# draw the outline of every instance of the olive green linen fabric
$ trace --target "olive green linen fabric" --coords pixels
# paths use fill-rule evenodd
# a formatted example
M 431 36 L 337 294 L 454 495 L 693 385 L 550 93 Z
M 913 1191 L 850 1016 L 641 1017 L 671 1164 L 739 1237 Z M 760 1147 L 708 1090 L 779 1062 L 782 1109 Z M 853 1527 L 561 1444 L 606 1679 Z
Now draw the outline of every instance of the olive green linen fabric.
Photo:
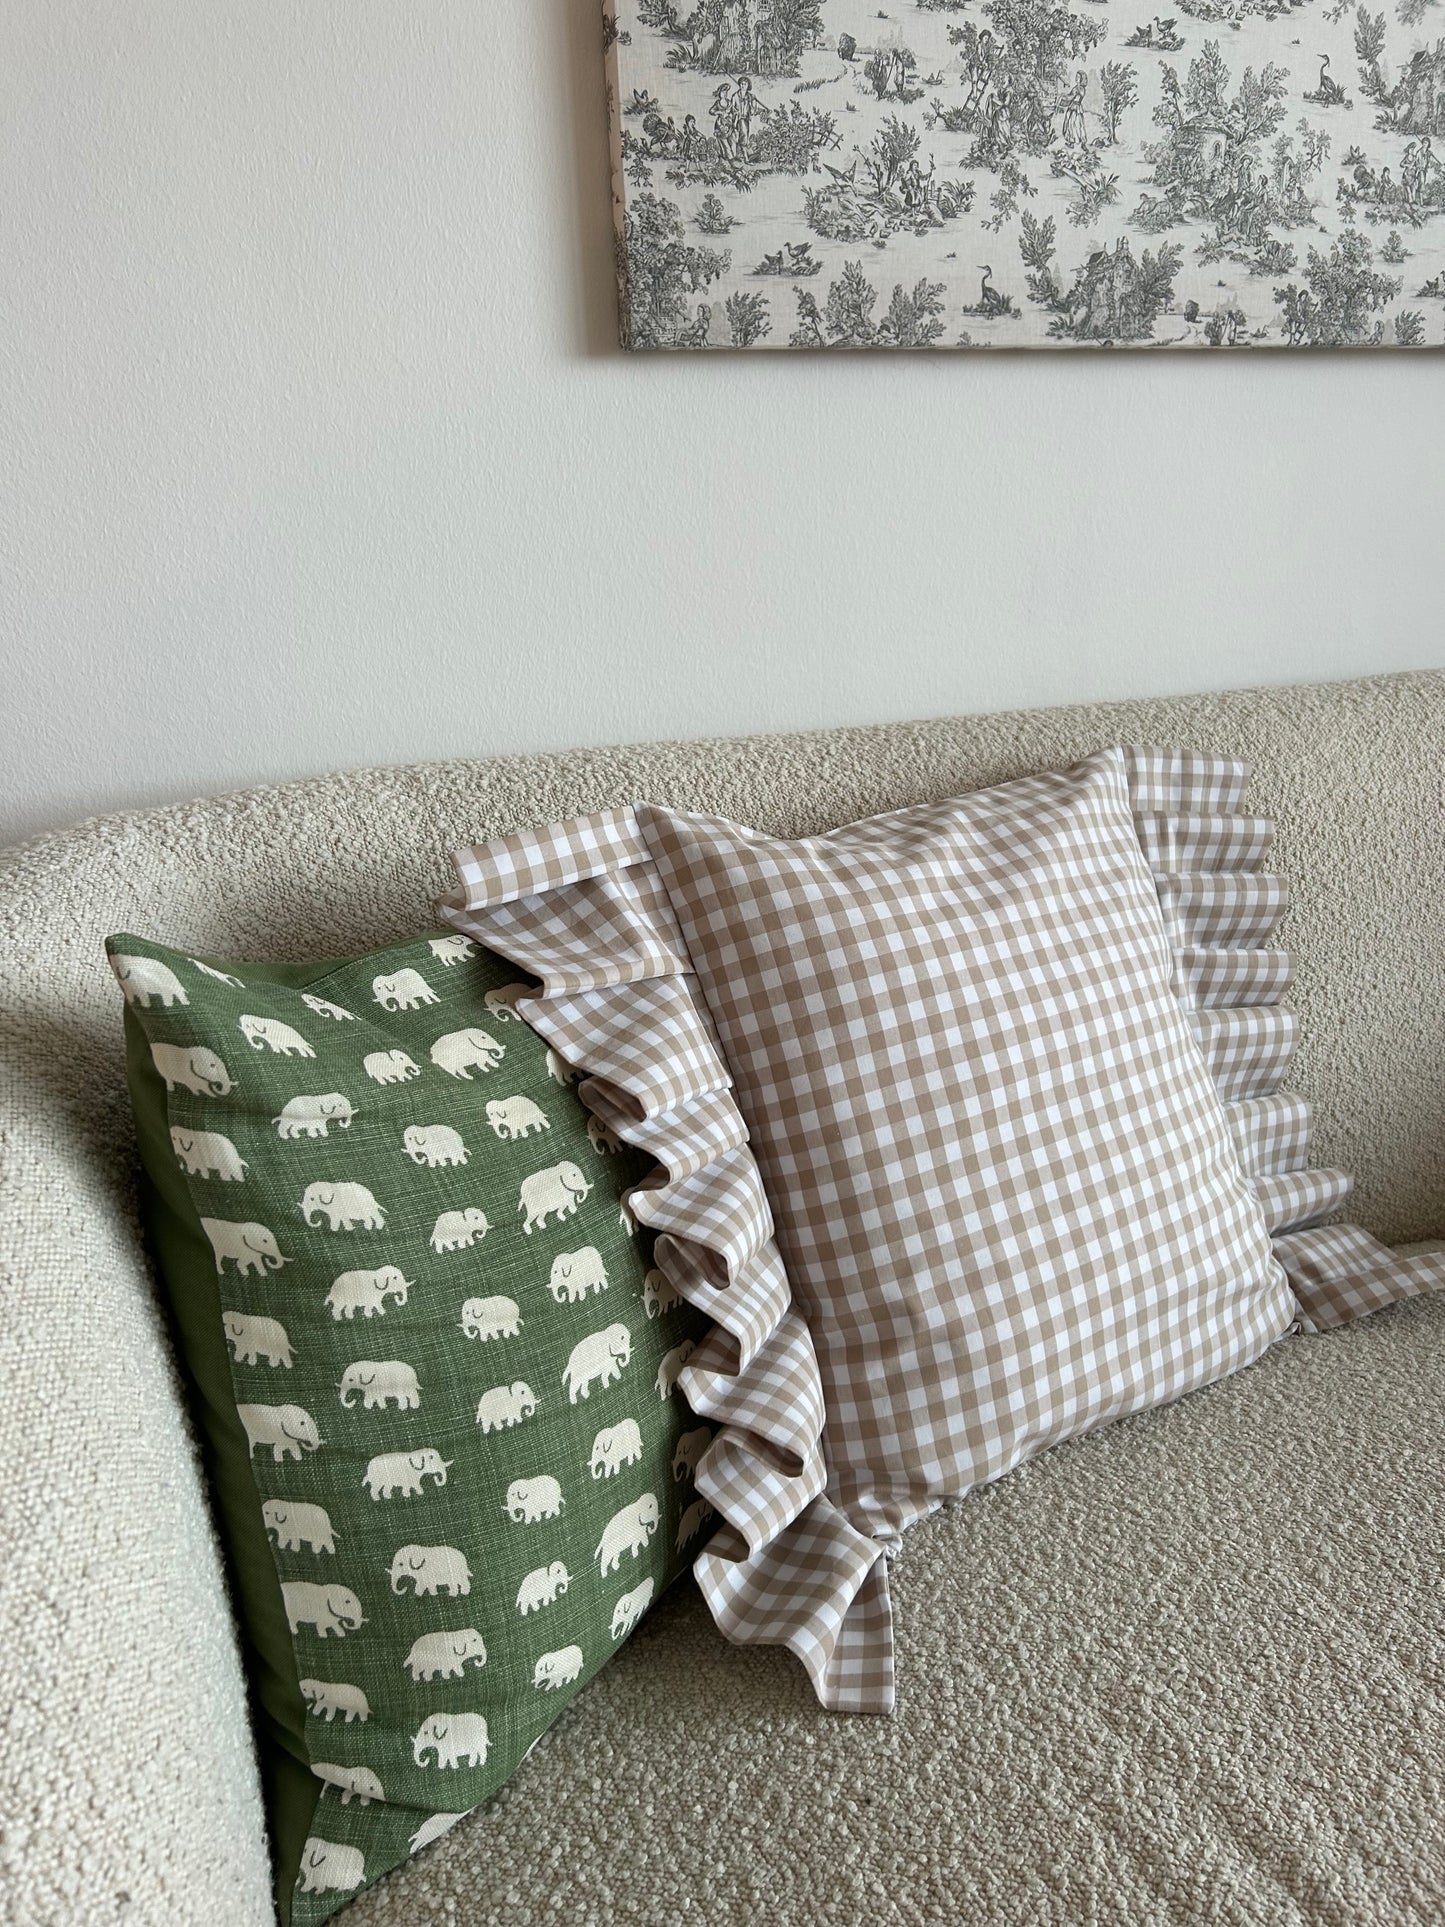
M 1071 762 L 1118 741 L 1167 742 L 1246 758 L 1293 894 L 1276 939 L 1297 956 L 1302 1039 L 1290 1083 L 1314 1102 L 1314 1158 L 1355 1172 L 1352 1216 L 1391 1243 L 1445 1232 L 1444 671 L 727 741 L 657 744 L 359 772 L 95 820 L 0 855 L 0 1451 L 23 1474 L 0 1481 L 0 1885 L 13 1926 L 266 1927 L 270 1865 L 233 1617 L 136 1210 L 136 1153 L 116 990 L 99 948 L 108 930 L 154 930 L 203 957 L 346 957 L 424 929 L 454 846 L 651 797 L 791 836 Z M 888 1726 L 821 1715 L 788 1654 L 726 1649 L 700 1601 L 679 1588 L 545 1739 L 491 1815 L 479 1816 L 356 1904 L 357 1925 L 686 1920 L 677 1896 L 712 1881 L 724 1927 L 750 1902 L 777 1927 L 989 1919 L 964 1890 L 1002 1895 L 993 1920 L 1148 1927 L 1198 1920 L 1369 1927 L 1438 1919 L 1445 1628 L 1438 1577 L 1445 1304 L 1432 1299 L 1276 1351 L 1240 1379 L 1056 1452 L 923 1527 L 893 1576 L 904 1623 L 897 1718 Z
M 706 1535 L 712 1508 L 697 1500 L 691 1474 L 712 1430 L 692 1425 L 673 1385 L 679 1363 L 709 1324 L 662 1281 L 621 1197 L 650 1167 L 586 1117 L 565 1068 L 515 1012 L 516 971 L 452 933 L 333 966 L 218 965 L 125 936 L 107 946 L 127 1003 L 129 1058 L 152 1239 L 197 1401 L 257 1692 L 283 1920 L 311 1927 L 502 1785 L 551 1720 L 626 1638 Z

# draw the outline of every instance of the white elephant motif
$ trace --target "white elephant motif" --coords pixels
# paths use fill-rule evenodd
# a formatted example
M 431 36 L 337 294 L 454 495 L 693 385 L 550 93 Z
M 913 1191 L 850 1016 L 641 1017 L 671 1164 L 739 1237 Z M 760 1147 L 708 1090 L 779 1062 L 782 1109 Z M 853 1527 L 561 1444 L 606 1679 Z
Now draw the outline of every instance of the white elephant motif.
M 487 1721 L 483 1716 L 471 1713 L 438 1713 L 429 1717 L 418 1730 L 413 1743 L 413 1758 L 416 1766 L 424 1768 L 431 1764 L 427 1754 L 434 1753 L 437 1768 L 478 1767 L 485 1765 L 489 1744 Z
M 356 1721 L 365 1722 L 370 1718 L 371 1710 L 367 1696 L 360 1687 L 344 1682 L 325 1682 L 309 1678 L 299 1680 L 299 1687 L 311 1715 L 331 1722 L 339 1715 L 346 1724 Z
M 619 1378 L 631 1359 L 632 1345 L 630 1332 L 624 1324 L 616 1323 L 583 1339 L 572 1349 L 563 1376 L 571 1404 L 587 1398 L 595 1382 L 604 1388 Z
M 466 1596 L 470 1591 L 472 1574 L 463 1553 L 455 1547 L 440 1545 L 425 1546 L 410 1544 L 397 1549 L 389 1570 L 391 1589 L 394 1594 L 402 1594 L 409 1583 L 416 1597 L 436 1596 L 440 1591 L 451 1597 Z
M 305 1582 L 286 1582 L 282 1584 L 283 1602 L 290 1630 L 294 1636 L 303 1625 L 311 1625 L 320 1638 L 343 1637 L 367 1623 L 356 1595 L 346 1586 Z
M 384 1229 L 386 1214 L 367 1186 L 351 1182 L 314 1182 L 306 1188 L 298 1207 L 308 1226 L 316 1227 L 324 1213 L 332 1232 L 349 1232 L 358 1227 L 369 1230 Z
M 414 1856 L 449 1832 L 460 1820 L 466 1817 L 466 1813 L 438 1812 L 431 1815 L 421 1824 L 410 1838 L 409 1847 L 410 1853 Z
M 571 1576 L 564 1562 L 554 1561 L 548 1566 L 535 1569 L 527 1574 L 522 1581 L 516 1597 L 516 1609 L 523 1616 L 543 1609 L 569 1590 Z
M 477 953 L 478 946 L 468 937 L 459 934 L 438 937 L 429 940 L 429 947 L 434 958 L 446 969 L 466 962 Z
M 513 1299 L 503 1296 L 485 1298 L 471 1298 L 464 1303 L 461 1313 L 461 1328 L 467 1336 L 484 1342 L 497 1339 L 517 1336 L 522 1328 L 519 1308 Z
M 504 1141 L 525 1138 L 534 1133 L 551 1128 L 549 1119 L 535 1102 L 523 1095 L 515 1095 L 507 1099 L 490 1101 L 485 1106 L 487 1121 L 497 1137 Z
M 334 1554 L 336 1550 L 333 1525 L 326 1510 L 318 1505 L 279 1499 L 268 1499 L 262 1505 L 263 1526 L 274 1535 L 278 1549 L 288 1551 L 307 1549 L 316 1554 Z
M 436 1220 L 430 1240 L 432 1249 L 438 1253 L 468 1249 L 487 1235 L 492 1227 L 484 1212 L 475 1206 L 464 1209 L 444 1212 Z
M 534 1664 L 533 1687 L 553 1691 L 574 1682 L 579 1678 L 584 1664 L 584 1656 L 581 1649 L 575 1645 L 542 1654 Z
M 399 1410 L 419 1410 L 421 1395 L 415 1371 L 411 1365 L 397 1360 L 381 1361 L 359 1360 L 347 1367 L 339 1388 L 340 1403 L 348 1410 L 353 1408 L 355 1394 L 360 1392 L 363 1410 L 385 1409 L 392 1403 Z
M 622 1143 L 614 1131 L 598 1118 L 592 1115 L 587 1122 L 587 1135 L 594 1151 L 604 1156 L 617 1154 L 622 1148 Z
M 148 1009 L 152 999 L 158 997 L 163 1007 L 168 1009 L 175 1005 L 188 1005 L 189 999 L 181 981 L 167 965 L 153 958 L 116 954 L 109 961 L 127 1002 Z
M 684 1433 L 679 1437 L 671 1462 L 674 1482 L 682 1484 L 695 1477 L 698 1464 L 712 1442 L 713 1435 L 711 1429 L 705 1426 Z
M 382 1783 L 370 1768 L 312 1761 L 311 1769 L 312 1774 L 338 1791 L 343 1805 L 348 1804 L 354 1797 L 363 1806 L 369 1805 L 372 1799 L 385 1800 Z
M 655 1268 L 647 1271 L 644 1282 L 643 1304 L 647 1317 L 651 1320 L 668 1313 L 682 1302 L 680 1293 L 661 1270 Z
M 484 997 L 484 1006 L 497 1022 L 522 1022 L 516 1007 L 518 1000 L 535 995 L 533 987 L 520 983 L 513 983 L 488 991 Z
M 511 1483 L 502 1509 L 515 1524 L 530 1524 L 559 1516 L 566 1505 L 558 1481 L 548 1474 L 532 1478 L 515 1480 Z
M 635 1238 L 637 1229 L 636 1220 L 625 1198 L 619 1205 L 619 1226 L 629 1238 Z
M 225 1310 L 222 1317 L 224 1335 L 232 1350 L 234 1362 L 253 1366 L 263 1357 L 271 1368 L 291 1369 L 294 1363 L 295 1352 L 285 1328 L 273 1318 Z
M 552 1262 L 548 1288 L 555 1302 L 573 1304 L 586 1299 L 589 1295 L 607 1290 L 610 1282 L 600 1253 L 595 1246 L 585 1246 L 574 1252 L 564 1252 L 557 1255 Z
M 301 1888 L 304 1893 L 320 1893 L 333 1891 L 350 1892 L 361 1886 L 365 1878 L 364 1857 L 360 1850 L 350 1845 L 328 1842 L 311 1835 L 305 1842 L 300 1863 Z
M 417 970 L 407 967 L 389 975 L 378 975 L 372 981 L 372 994 L 375 1001 L 388 1012 L 407 1011 L 440 1002 L 440 998 Z
M 196 969 L 211 978 L 236 989 L 246 988 L 243 981 L 237 977 L 195 958 L 187 958 L 188 962 Z
M 594 1480 L 614 1477 L 624 1467 L 641 1462 L 643 1451 L 640 1430 L 635 1420 L 627 1419 L 599 1431 L 595 1436 L 589 1461 L 589 1469 Z
M 549 1048 L 546 1053 L 546 1067 L 549 1077 L 555 1082 L 565 1087 L 580 1081 L 584 1073 L 573 1068 L 553 1050 Z
M 269 1049 L 274 1054 L 315 1058 L 315 1049 L 292 1027 L 279 1020 L 244 1014 L 238 1020 L 240 1030 L 253 1050 Z
M 403 1151 L 415 1164 L 429 1168 L 463 1165 L 468 1161 L 468 1152 L 462 1137 L 455 1129 L 441 1123 L 428 1126 L 411 1125 L 403 1133 Z
M 635 1559 L 644 1551 L 657 1530 L 660 1517 L 659 1503 L 655 1494 L 648 1493 L 612 1516 L 607 1525 L 594 1555 L 604 1576 L 617 1569 L 624 1553 L 630 1553 Z
M 476 1670 L 486 1665 L 486 1649 L 481 1634 L 472 1627 L 453 1631 L 439 1631 L 423 1634 L 414 1642 L 404 1663 L 414 1682 L 432 1681 L 438 1677 L 463 1679 L 469 1664 Z
M 180 1088 L 196 1095 L 219 1097 L 227 1095 L 235 1088 L 225 1064 L 215 1052 L 204 1046 L 184 1046 L 156 1042 L 151 1045 L 152 1060 L 168 1092 Z
M 654 1591 L 654 1581 L 649 1578 L 641 1582 L 637 1587 L 621 1596 L 614 1607 L 610 1629 L 612 1640 L 618 1640 L 630 1634 L 650 1606 Z
M 333 1093 L 303 1094 L 289 1100 L 272 1120 L 281 1139 L 294 1140 L 303 1137 L 314 1139 L 327 1137 L 330 1124 L 334 1123 L 341 1129 L 349 1129 L 354 1116 L 353 1106 L 342 1093 Z
M 301 993 L 301 1002 L 316 1014 L 339 1022 L 346 1021 L 357 1021 L 354 1013 L 344 1007 L 312 993 Z
M 698 1533 L 708 1519 L 714 1516 L 714 1508 L 707 1500 L 699 1498 L 687 1507 L 681 1517 L 675 1540 L 675 1549 L 680 1552 Z
M 396 1266 L 388 1266 L 373 1270 L 346 1271 L 334 1280 L 325 1300 L 335 1320 L 351 1320 L 359 1310 L 365 1318 L 384 1315 L 387 1301 L 391 1300 L 400 1306 L 405 1306 L 411 1284 Z
M 519 1380 L 510 1385 L 491 1388 L 483 1394 L 477 1406 L 476 1421 L 484 1434 L 511 1428 L 532 1417 L 538 1409 L 537 1397 L 526 1383 Z
M 581 1202 L 587 1198 L 593 1188 L 575 1162 L 564 1161 L 525 1178 L 520 1188 L 518 1211 L 526 1214 L 522 1229 L 528 1236 L 536 1228 L 544 1226 L 553 1216 L 559 1221 L 575 1214 Z
M 494 1069 L 506 1053 L 506 1046 L 482 1029 L 473 1027 L 440 1036 L 431 1047 L 430 1058 L 436 1066 L 455 1078 L 470 1081 L 473 1068 L 485 1073 Z
M 234 1261 L 239 1275 L 244 1276 L 251 1272 L 275 1271 L 294 1260 L 280 1253 L 274 1234 L 264 1225 L 253 1222 L 225 1221 L 202 1217 L 200 1223 L 213 1251 L 217 1273 L 222 1274 L 226 1260 Z
M 368 1053 L 363 1059 L 363 1067 L 367 1075 L 378 1084 L 387 1085 L 413 1080 L 422 1074 L 420 1067 L 407 1053 L 399 1049 Z
M 188 1175 L 206 1177 L 214 1175 L 220 1183 L 243 1182 L 248 1168 L 231 1139 L 219 1133 L 192 1130 L 173 1125 L 169 1133 L 174 1153 L 180 1166 Z
M 672 1396 L 678 1377 L 696 1349 L 694 1341 L 686 1341 L 665 1354 L 660 1363 L 656 1379 L 656 1389 L 660 1399 L 665 1401 Z
M 248 1437 L 248 1457 L 253 1455 L 258 1446 L 271 1448 L 274 1463 L 286 1459 L 298 1460 L 319 1449 L 321 1442 L 313 1417 L 303 1408 L 293 1405 L 238 1404 L 236 1411 Z
M 434 1448 L 427 1447 L 378 1455 L 370 1459 L 362 1482 L 374 1502 L 398 1495 L 407 1499 L 423 1494 L 425 1480 L 430 1477 L 437 1489 L 446 1486 L 448 1470 L 453 1462 L 443 1460 Z

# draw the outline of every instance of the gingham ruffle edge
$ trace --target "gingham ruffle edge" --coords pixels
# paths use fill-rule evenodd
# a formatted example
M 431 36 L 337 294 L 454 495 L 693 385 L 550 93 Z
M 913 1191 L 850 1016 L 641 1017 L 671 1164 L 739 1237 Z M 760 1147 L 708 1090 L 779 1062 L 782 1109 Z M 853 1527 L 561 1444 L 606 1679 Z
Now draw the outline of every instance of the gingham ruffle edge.
M 1306 1099 L 1281 1088 L 1298 1039 L 1298 1018 L 1281 1004 L 1294 976 L 1289 954 L 1266 946 L 1288 899 L 1285 879 L 1263 868 L 1275 835 L 1272 822 L 1241 813 L 1249 766 L 1233 758 L 1137 746 L 1124 752 L 1137 832 L 1155 880 L 1175 955 L 1175 985 L 1221 1096 L 1244 1170 L 1252 1182 L 1299 1308 L 1300 1329 L 1325 1330 L 1422 1292 L 1445 1288 L 1445 1253 L 1402 1257 L 1357 1225 L 1321 1223 L 1342 1206 L 1354 1183 L 1345 1171 L 1308 1167 L 1310 1112 Z
M 832 1710 L 877 1710 L 879 1649 L 892 1652 L 883 1549 L 849 1524 L 823 1495 L 823 1391 L 811 1334 L 792 1304 L 768 1205 L 709 1019 L 690 986 L 690 966 L 672 913 L 629 812 L 618 810 L 456 851 L 460 889 L 436 905 L 441 919 L 541 980 L 535 995 L 517 999 L 517 1010 L 569 1067 L 584 1074 L 579 1097 L 617 1136 L 656 1159 L 657 1170 L 625 1200 L 634 1218 L 657 1234 L 653 1261 L 683 1297 L 716 1322 L 677 1381 L 692 1408 L 720 1428 L 698 1467 L 697 1484 L 722 1521 L 693 1569 L 719 1628 L 735 1643 L 782 1644 L 803 1662 L 821 1702 Z

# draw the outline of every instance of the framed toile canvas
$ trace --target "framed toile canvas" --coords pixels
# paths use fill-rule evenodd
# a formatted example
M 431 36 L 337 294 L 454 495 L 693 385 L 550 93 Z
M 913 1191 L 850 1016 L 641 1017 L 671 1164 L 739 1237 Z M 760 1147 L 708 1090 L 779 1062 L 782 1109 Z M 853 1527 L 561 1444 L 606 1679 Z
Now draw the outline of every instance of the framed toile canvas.
M 1445 0 L 1170 0 L 1172 14 L 1141 16 L 1127 0 L 642 0 L 605 0 L 622 343 L 632 349 L 1438 346 L 1445 328 Z

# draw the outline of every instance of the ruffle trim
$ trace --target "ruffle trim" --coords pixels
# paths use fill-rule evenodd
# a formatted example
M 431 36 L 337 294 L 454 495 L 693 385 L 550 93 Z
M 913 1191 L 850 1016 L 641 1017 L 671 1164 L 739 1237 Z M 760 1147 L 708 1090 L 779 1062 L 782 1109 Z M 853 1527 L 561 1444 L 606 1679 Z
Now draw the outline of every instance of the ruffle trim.
M 1341 1224 L 1276 1239 L 1274 1248 L 1284 1266 L 1300 1306 L 1299 1329 L 1317 1333 L 1342 1325 L 1402 1300 L 1445 1289 L 1445 1249 L 1407 1254 L 1392 1250 L 1355 1225 Z
M 723 1634 L 739 1644 L 784 1644 L 804 1663 L 821 1703 L 833 1710 L 874 1712 L 892 1705 L 891 1656 L 880 1682 L 880 1656 L 893 1650 L 883 1548 L 851 1526 L 824 1496 L 823 1390 L 811 1333 L 794 1309 L 769 1207 L 710 1019 L 691 985 L 691 966 L 672 910 L 629 811 L 621 810 L 456 851 L 460 889 L 436 905 L 441 919 L 541 981 L 515 1008 L 581 1079 L 578 1095 L 603 1125 L 654 1160 L 657 1169 L 624 1200 L 633 1218 L 655 1234 L 654 1262 L 678 1293 L 715 1322 L 677 1381 L 693 1410 L 718 1428 L 695 1480 L 721 1521 L 693 1570 Z
M 1273 823 L 1241 811 L 1249 768 L 1239 760 L 1184 751 L 1132 748 L 1124 752 L 1137 833 L 1154 878 L 1173 947 L 1175 987 L 1220 1095 L 1244 1170 L 1254 1186 L 1279 1260 L 1296 1295 L 1299 1329 L 1320 1332 L 1424 1291 L 1445 1288 L 1445 1253 L 1398 1254 L 1356 1225 L 1322 1222 L 1340 1209 L 1354 1186 L 1348 1173 L 1308 1165 L 1311 1118 L 1307 1100 L 1282 1088 L 1299 1036 L 1298 1018 L 1282 1004 L 1294 978 L 1290 957 L 1268 943 L 1288 900 L 1286 879 L 1264 868 L 1275 836 Z

